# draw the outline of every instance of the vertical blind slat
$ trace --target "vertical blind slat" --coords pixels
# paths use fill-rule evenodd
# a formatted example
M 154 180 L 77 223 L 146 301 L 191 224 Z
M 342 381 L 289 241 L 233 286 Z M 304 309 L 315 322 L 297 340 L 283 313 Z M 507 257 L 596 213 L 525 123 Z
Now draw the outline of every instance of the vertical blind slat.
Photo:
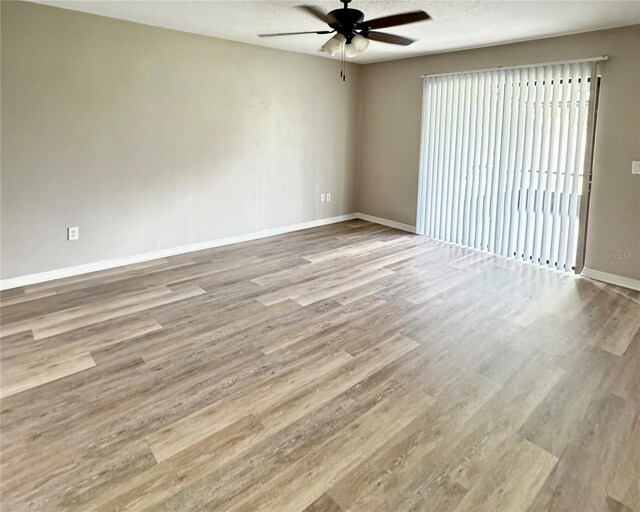
M 471 227 L 474 220 L 472 216 L 472 210 L 474 187 L 474 161 L 475 157 L 476 137 L 478 113 L 478 75 L 475 74 L 470 76 L 471 84 L 471 114 L 469 144 L 469 156 L 468 165 L 466 171 L 466 199 L 464 205 L 464 237 L 463 246 L 471 246 Z
M 441 121 L 440 116 L 442 102 L 441 101 L 441 80 L 436 78 L 434 85 L 434 108 L 435 114 L 434 119 L 433 144 L 430 148 L 430 157 L 432 160 L 432 183 L 432 188 L 430 192 L 431 196 L 430 219 L 429 224 L 430 228 L 429 232 L 431 237 L 437 238 L 435 226 L 437 215 L 437 201 L 438 179 L 438 154 L 439 146 Z
M 489 216 L 491 220 L 488 224 L 488 250 L 492 252 L 496 252 L 496 232 L 498 209 L 498 202 L 499 192 L 501 185 L 501 176 L 499 172 L 499 165 L 502 148 L 503 126 L 502 120 L 504 115 L 505 101 L 504 87 L 505 83 L 505 72 L 501 70 L 496 73 L 497 77 L 496 92 L 496 112 L 495 127 L 496 133 L 495 138 L 494 151 L 492 157 L 492 173 Z
M 588 107 L 590 90 L 590 85 L 589 81 L 586 77 L 590 76 L 591 80 L 597 79 L 591 72 L 589 63 L 584 62 L 580 64 L 580 82 L 579 95 L 578 118 L 577 124 L 579 132 L 577 136 L 577 141 L 574 154 L 574 173 L 571 186 L 571 191 L 570 212 L 572 217 L 569 223 L 567 239 L 568 239 L 566 260 L 571 265 L 575 265 L 577 242 L 579 213 L 580 203 L 580 194 L 582 189 L 583 171 L 586 148 Z
M 563 170 L 561 194 L 558 203 L 558 212 L 556 218 L 558 225 L 558 243 L 556 251 L 556 256 L 557 268 L 561 270 L 567 270 L 565 258 L 567 241 L 566 238 L 569 219 L 569 191 L 571 179 L 571 175 L 575 172 L 573 158 L 574 152 L 573 148 L 575 143 L 577 129 L 576 122 L 577 90 L 576 78 L 577 76 L 576 65 L 569 65 L 569 81 L 567 82 L 569 102 L 567 106 L 568 110 L 567 125 L 567 140 L 564 153 L 562 156 L 563 160 L 562 165 Z
M 518 122 L 516 136 L 516 151 L 514 156 L 513 165 L 514 179 L 511 210 L 511 216 L 509 234 L 509 254 L 514 255 L 517 259 L 521 259 L 522 255 L 518 252 L 517 241 L 517 237 L 520 217 L 519 212 L 520 205 L 522 198 L 522 165 L 521 165 L 524 149 L 524 138 L 526 122 L 526 106 L 529 89 L 525 86 L 527 67 L 521 70 L 517 70 L 517 87 L 520 92 L 518 103 Z
M 443 149 L 445 144 L 444 137 L 444 128 L 446 116 L 446 78 L 440 78 L 438 86 L 438 104 L 439 116 L 438 130 L 437 163 L 436 167 L 437 175 L 437 179 L 435 199 L 435 212 L 434 231 L 436 238 L 441 239 L 440 228 L 441 205 L 442 199 L 443 163 Z
M 541 246 L 540 263 L 550 265 L 549 247 L 551 235 L 549 227 L 549 220 L 551 209 L 553 174 L 553 167 L 554 157 L 557 153 L 559 132 L 557 114 L 557 103 L 560 97 L 559 89 L 560 65 L 554 65 L 552 74 L 551 95 L 552 99 L 548 107 L 550 119 L 549 145 L 545 157 L 545 171 L 544 188 L 540 188 L 543 195 L 542 208 L 542 217 L 540 223 L 540 228 L 542 237 Z
M 569 84 L 567 78 L 569 74 L 569 65 L 562 65 L 562 76 L 560 79 L 560 86 L 561 92 L 558 143 L 558 152 L 556 156 L 553 191 L 554 190 L 552 210 L 549 220 L 551 231 L 551 243 L 549 249 L 549 256 L 550 266 L 558 268 L 559 264 L 558 260 L 560 218 L 559 212 L 562 194 L 563 173 L 567 171 L 562 164 L 564 161 L 567 150 L 568 136 L 568 127 L 569 123 L 567 119 L 569 108 Z
M 457 87 L 456 118 L 455 143 L 452 150 L 454 155 L 452 196 L 451 215 L 448 239 L 457 242 L 458 208 L 460 195 L 460 174 L 461 158 L 462 136 L 464 120 L 464 84 L 458 81 Z
M 464 132 L 462 150 L 460 188 L 460 194 L 461 196 L 459 205 L 458 234 L 457 238 L 454 242 L 461 244 L 465 243 L 465 235 L 467 231 L 466 203 L 468 196 L 468 171 L 471 151 L 469 151 L 470 143 L 472 97 L 472 81 L 467 78 L 464 80 L 465 84 L 465 99 L 464 128 Z
M 488 127 L 490 119 L 490 109 L 491 79 L 490 74 L 485 72 L 482 77 L 482 84 L 481 88 L 482 96 L 482 112 L 481 121 L 479 129 L 480 151 L 477 163 L 477 188 L 475 208 L 475 234 L 474 247 L 478 249 L 483 249 L 482 242 L 484 195 L 484 191 L 486 184 L 486 169 L 487 163 L 488 141 L 490 135 L 490 131 Z
M 478 212 L 480 199 L 481 175 L 481 170 L 484 147 L 484 139 L 486 132 L 484 127 L 486 94 L 486 78 L 485 73 L 481 73 L 478 78 L 478 109 L 476 121 L 475 140 L 475 148 L 473 162 L 472 176 L 473 184 L 471 208 L 470 231 L 470 246 L 474 248 L 479 248 L 477 239 L 478 225 L 479 221 L 478 216 Z
M 525 87 L 526 93 L 524 103 L 524 115 L 523 132 L 521 142 L 522 148 L 522 152 L 520 160 L 517 164 L 520 172 L 520 197 L 518 209 L 518 220 L 515 232 L 515 243 L 517 256 L 526 261 L 530 261 L 529 255 L 525 253 L 524 247 L 525 231 L 527 220 L 530 178 L 530 156 L 532 149 L 534 129 L 534 113 L 533 106 L 535 102 L 536 87 L 532 85 L 534 78 L 534 68 L 526 68 L 525 72 L 524 81 L 521 87 Z
M 501 186 L 500 190 L 501 196 L 498 198 L 496 234 L 496 254 L 507 255 L 506 239 L 504 236 L 506 218 L 510 207 L 508 191 L 510 190 L 511 183 L 508 164 L 510 152 L 512 151 L 514 140 L 512 136 L 513 119 L 515 111 L 512 107 L 514 90 L 513 79 L 513 74 L 510 69 L 505 75 L 505 84 L 504 91 L 505 107 L 503 113 L 503 136 L 502 151 L 500 159 L 500 163 L 497 169 L 500 175 Z
M 425 161 L 426 156 L 425 153 L 428 147 L 427 145 L 422 145 L 420 153 L 420 173 L 418 186 L 417 211 L 418 213 L 416 225 L 416 233 L 422 235 L 426 234 L 425 223 L 426 225 L 426 204 L 427 190 L 429 190 L 429 176 L 427 170 L 427 165 Z M 429 132 L 430 126 L 430 105 L 429 103 L 430 89 L 426 83 L 423 88 L 422 103 L 421 136 L 422 140 L 429 140 L 430 136 Z
M 455 141 L 455 125 L 457 121 L 457 117 L 454 113 L 457 105 L 456 92 L 458 80 L 451 80 L 449 86 L 449 99 L 448 101 L 449 107 L 447 118 L 447 123 L 446 138 L 448 142 L 445 153 L 445 162 L 444 169 L 446 173 L 443 213 L 442 226 L 442 239 L 450 239 L 450 214 L 452 198 L 453 162 L 453 153 Z
M 536 67 L 534 73 L 534 82 L 535 88 L 532 108 L 533 114 L 533 137 L 530 155 L 528 194 L 526 227 L 525 228 L 524 252 L 529 255 L 530 259 L 533 263 L 539 263 L 534 250 L 534 231 L 536 216 L 536 201 L 538 194 L 538 190 L 540 174 L 540 154 L 545 116 L 543 114 L 542 106 L 544 102 L 544 84 L 545 67 Z
M 544 66 L 544 71 L 542 81 L 542 101 L 540 106 L 540 110 L 542 119 L 541 134 L 541 140 L 538 148 L 537 163 L 536 197 L 534 207 L 535 211 L 534 216 L 532 254 L 532 261 L 535 263 L 541 263 L 542 247 L 542 240 L 543 236 L 542 232 L 543 218 L 544 187 L 546 182 L 546 169 L 547 153 L 549 148 L 551 127 L 550 128 L 551 117 L 547 111 L 551 103 L 552 90 L 553 70 L 551 66 Z
M 427 161 L 427 174 L 429 182 L 429 187 L 427 190 L 427 199 L 426 203 L 427 217 L 425 221 L 427 235 L 433 237 L 435 236 L 433 229 L 433 221 L 435 214 L 435 196 L 436 184 L 435 173 L 436 165 L 434 156 L 436 144 L 436 130 L 439 123 L 437 105 L 437 83 L 434 82 L 427 85 L 429 93 L 430 116 L 429 123 L 429 138 L 424 149 L 425 158 L 422 162 Z
M 491 214 L 491 205 L 494 173 L 495 149 L 497 142 L 497 120 L 499 100 L 498 95 L 499 90 L 498 81 L 498 72 L 493 70 L 490 74 L 491 85 L 490 90 L 490 102 L 489 133 L 488 148 L 486 161 L 485 182 L 483 198 L 482 247 L 485 250 L 489 250 L 490 236 L 490 229 L 493 218 Z

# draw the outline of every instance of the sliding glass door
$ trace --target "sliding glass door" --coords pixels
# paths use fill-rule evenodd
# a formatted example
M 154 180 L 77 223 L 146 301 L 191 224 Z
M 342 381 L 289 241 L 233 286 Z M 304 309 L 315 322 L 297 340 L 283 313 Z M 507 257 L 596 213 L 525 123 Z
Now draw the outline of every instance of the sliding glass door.
M 432 238 L 568 271 L 575 267 L 582 196 L 585 164 L 588 147 L 589 124 L 594 120 L 594 109 L 590 109 L 590 95 L 594 92 L 595 65 L 592 61 L 565 64 L 534 66 L 425 77 L 424 85 L 418 231 Z

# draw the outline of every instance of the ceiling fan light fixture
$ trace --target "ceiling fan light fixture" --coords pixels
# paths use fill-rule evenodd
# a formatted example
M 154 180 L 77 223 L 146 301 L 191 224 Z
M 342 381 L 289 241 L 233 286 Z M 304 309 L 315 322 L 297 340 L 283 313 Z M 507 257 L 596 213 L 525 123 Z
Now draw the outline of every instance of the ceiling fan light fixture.
M 325 43 L 322 48 L 325 52 L 331 56 L 335 55 L 342 50 L 346 42 L 345 36 L 341 34 L 336 34 Z
M 354 47 L 358 55 L 364 51 L 368 48 L 370 41 L 366 38 L 360 34 L 356 34 L 352 39 L 351 44 Z
M 350 43 L 345 45 L 345 56 L 348 58 L 352 58 L 358 55 L 358 51 L 354 44 Z
M 351 58 L 355 57 L 361 53 L 366 50 L 369 44 L 369 40 L 359 34 L 355 34 L 352 38 L 351 42 L 345 45 L 345 53 L 346 57 Z

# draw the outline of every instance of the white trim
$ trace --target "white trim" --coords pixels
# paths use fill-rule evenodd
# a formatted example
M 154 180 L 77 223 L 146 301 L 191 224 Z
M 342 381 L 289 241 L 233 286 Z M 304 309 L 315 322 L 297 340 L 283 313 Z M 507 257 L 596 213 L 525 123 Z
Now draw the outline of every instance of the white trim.
M 413 233 L 416 233 L 416 226 L 406 224 L 383 218 L 377 217 L 362 213 L 358 212 L 355 214 L 355 218 L 395 228 L 401 230 Z
M 239 235 L 153 251 L 145 253 L 111 259 L 38 273 L 0 280 L 0 290 L 4 290 L 98 271 L 158 259 L 175 255 L 259 239 L 320 226 L 346 221 L 356 218 L 356 214 L 347 214 L 338 216 L 316 220 Z
M 585 267 L 582 271 L 581 275 L 585 277 L 634 290 L 640 291 L 640 280 L 595 270 Z

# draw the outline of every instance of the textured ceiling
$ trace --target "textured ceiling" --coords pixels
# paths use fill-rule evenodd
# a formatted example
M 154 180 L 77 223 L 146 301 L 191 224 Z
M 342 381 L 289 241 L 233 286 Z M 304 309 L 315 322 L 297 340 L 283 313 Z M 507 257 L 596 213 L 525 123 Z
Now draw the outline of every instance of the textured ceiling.
M 420 40 L 409 47 L 399 47 L 373 41 L 367 51 L 352 60 L 361 63 L 379 62 L 416 55 L 540 38 L 557 35 L 581 32 L 640 23 L 640 1 L 592 0 L 553 1 L 549 0 L 507 1 L 473 0 L 441 1 L 403 0 L 354 0 L 349 6 L 363 11 L 366 19 L 417 9 L 425 10 L 433 17 L 432 21 L 383 30 Z M 338 1 L 281 0 L 277 1 L 216 0 L 210 1 L 174 0 L 170 1 L 140 0 L 44 0 L 39 3 L 162 27 L 286 50 L 326 56 L 318 51 L 328 35 L 303 35 L 275 38 L 257 38 L 258 33 L 318 30 L 327 28 L 320 22 L 294 6 L 302 4 L 316 5 L 327 11 L 341 7 Z

